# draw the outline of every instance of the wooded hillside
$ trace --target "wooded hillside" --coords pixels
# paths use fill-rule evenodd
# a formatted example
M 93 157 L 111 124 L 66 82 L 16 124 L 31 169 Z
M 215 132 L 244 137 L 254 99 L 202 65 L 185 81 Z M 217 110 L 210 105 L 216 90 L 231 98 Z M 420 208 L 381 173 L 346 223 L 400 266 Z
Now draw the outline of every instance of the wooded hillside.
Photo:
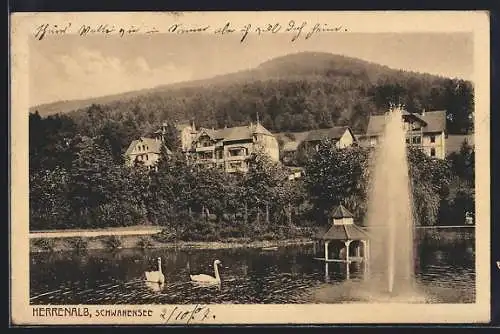
M 194 119 L 198 125 L 210 127 L 237 126 L 255 120 L 257 112 L 265 127 L 274 132 L 307 130 L 338 125 L 349 125 L 357 132 L 363 132 L 367 125 L 369 115 L 384 112 L 389 102 L 404 103 L 411 112 L 425 110 L 448 110 L 448 132 L 453 133 L 466 133 L 473 128 L 472 120 L 474 93 L 471 82 L 391 69 L 387 67 L 357 59 L 326 53 L 303 52 L 277 58 L 264 63 L 252 70 L 238 72 L 209 79 L 171 85 L 117 95 L 85 100 L 60 102 L 31 108 L 32 112 L 38 111 L 42 117 L 57 113 L 67 113 L 85 133 L 100 129 L 109 122 L 125 127 L 133 123 L 137 131 L 144 132 L 164 121 L 182 121 Z

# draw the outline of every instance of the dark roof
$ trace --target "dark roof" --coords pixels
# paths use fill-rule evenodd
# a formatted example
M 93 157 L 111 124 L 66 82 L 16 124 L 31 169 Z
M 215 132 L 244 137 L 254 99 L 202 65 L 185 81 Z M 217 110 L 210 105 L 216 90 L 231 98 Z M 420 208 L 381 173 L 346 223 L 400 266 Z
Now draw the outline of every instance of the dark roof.
M 426 124 L 423 128 L 424 133 L 436 132 L 440 132 L 445 131 L 446 127 L 446 111 L 443 110 L 439 111 L 433 111 L 425 112 L 423 115 L 419 114 L 414 114 L 404 113 L 405 118 L 410 116 L 417 118 L 424 122 Z M 378 135 L 383 132 L 386 120 L 385 115 L 372 115 L 370 117 L 366 133 L 366 135 Z
M 333 209 L 331 214 L 334 219 L 348 218 L 352 218 L 354 217 L 353 214 L 342 205 L 339 205 Z
M 125 155 L 129 155 L 133 153 L 135 147 L 139 144 L 143 144 L 147 146 L 149 150 L 142 152 L 138 152 L 141 153 L 153 153 L 160 154 L 162 143 L 161 141 L 151 138 L 142 137 L 140 138 L 132 141 L 125 153 Z M 168 154 L 172 153 L 171 152 L 167 147 L 166 149 Z
M 427 124 L 427 126 L 422 130 L 425 132 L 440 132 L 445 131 L 446 127 L 446 110 L 443 110 L 439 111 L 425 112 L 424 115 L 419 115 L 420 118 L 424 120 Z
M 334 127 L 326 129 L 323 129 L 311 130 L 307 136 L 304 140 L 305 141 L 320 141 L 327 138 L 337 140 L 341 138 L 344 134 L 346 131 L 350 131 L 349 127 L 345 126 L 337 126 L 339 127 Z
M 204 132 L 208 134 L 212 139 L 219 140 L 228 141 L 247 140 L 252 139 L 253 134 L 263 134 L 273 136 L 273 134 L 266 129 L 259 123 L 255 124 L 252 124 L 248 126 L 243 126 L 229 127 L 221 129 L 211 129 L 201 128 L 198 135 L 200 135 Z
M 363 229 L 358 226 L 354 224 L 344 224 L 342 225 L 332 225 L 328 231 L 319 237 L 320 239 L 327 240 L 368 240 L 369 236 Z

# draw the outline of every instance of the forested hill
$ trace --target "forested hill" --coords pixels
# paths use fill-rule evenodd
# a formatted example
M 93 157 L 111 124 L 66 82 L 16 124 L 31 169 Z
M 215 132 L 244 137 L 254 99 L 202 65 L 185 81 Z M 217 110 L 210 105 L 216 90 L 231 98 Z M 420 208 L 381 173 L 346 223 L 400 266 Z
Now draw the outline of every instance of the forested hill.
M 447 110 L 449 119 L 448 130 L 452 133 L 462 133 L 472 128 L 473 89 L 472 82 L 392 69 L 385 66 L 347 57 L 326 53 L 304 52 L 276 58 L 266 62 L 254 69 L 220 76 L 209 79 L 163 86 L 145 90 L 86 100 L 66 101 L 34 107 L 30 111 L 37 111 L 42 117 L 57 113 L 67 113 L 83 133 L 98 133 L 107 123 L 119 128 L 128 127 L 124 132 L 135 136 L 152 128 L 165 121 L 194 119 L 199 126 L 217 127 L 241 125 L 254 120 L 258 112 L 264 126 L 275 132 L 308 130 L 336 125 L 349 125 L 357 132 L 364 131 L 370 114 L 383 112 L 390 101 L 404 103 L 409 111 L 416 112 L 423 110 Z

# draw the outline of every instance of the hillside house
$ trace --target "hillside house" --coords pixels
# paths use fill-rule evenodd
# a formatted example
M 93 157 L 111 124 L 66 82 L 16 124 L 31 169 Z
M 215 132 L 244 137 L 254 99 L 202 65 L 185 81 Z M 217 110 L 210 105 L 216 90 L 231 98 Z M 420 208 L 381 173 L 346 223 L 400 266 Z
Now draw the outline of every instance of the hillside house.
M 159 159 L 163 142 L 160 137 L 150 138 L 145 137 L 141 137 L 138 139 L 132 141 L 125 153 L 126 162 L 127 166 L 134 166 L 137 164 L 141 164 L 149 168 L 154 168 Z M 170 153 L 169 149 L 166 147 L 167 153 Z
M 444 159 L 446 155 L 446 111 L 424 111 L 420 114 L 403 111 L 402 116 L 406 133 L 406 142 L 408 145 L 420 148 L 424 153 L 430 157 Z M 386 119 L 386 115 L 372 115 L 370 117 L 366 133 L 360 137 L 360 144 L 370 147 L 376 147 L 384 130 Z
M 324 129 L 319 129 L 310 131 L 304 141 L 305 146 L 309 148 L 313 148 L 317 149 L 319 144 L 322 140 L 327 139 L 331 140 L 335 143 L 336 147 L 340 149 L 348 147 L 356 143 L 357 139 L 351 129 L 347 126 L 337 126 L 332 128 Z
M 248 158 L 254 153 L 259 151 L 268 155 L 272 161 L 279 161 L 279 150 L 277 138 L 258 122 L 256 124 L 218 129 L 212 129 L 200 128 L 191 146 L 190 155 L 196 163 L 203 164 L 208 166 L 219 167 L 230 173 L 239 171 L 244 172 L 248 171 Z
M 286 165 L 293 163 L 296 156 L 297 151 L 303 149 L 316 149 L 321 141 L 325 139 L 329 139 L 333 141 L 338 148 L 344 148 L 357 144 L 357 139 L 350 128 L 346 126 L 340 126 L 324 129 L 320 129 L 297 133 L 292 133 L 296 140 L 288 140 L 283 144 L 281 154 L 282 162 Z M 283 136 L 281 138 L 285 141 L 287 137 Z

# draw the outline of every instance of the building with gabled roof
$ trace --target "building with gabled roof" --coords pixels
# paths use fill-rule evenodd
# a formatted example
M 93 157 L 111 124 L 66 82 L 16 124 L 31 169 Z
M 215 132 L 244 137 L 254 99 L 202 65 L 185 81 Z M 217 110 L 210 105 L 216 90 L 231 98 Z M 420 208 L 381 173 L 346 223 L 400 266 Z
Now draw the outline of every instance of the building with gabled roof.
M 141 164 L 149 168 L 153 168 L 155 166 L 159 159 L 163 142 L 160 138 L 155 138 L 139 137 L 141 138 L 132 141 L 125 153 L 126 163 L 129 166 L 133 166 L 136 164 Z M 165 147 L 167 154 L 171 153 L 169 149 Z
M 357 140 L 354 134 L 351 129 L 347 126 L 336 126 L 331 128 L 311 130 L 307 136 L 304 140 L 304 143 L 308 146 L 317 146 L 322 140 L 327 139 L 334 141 L 336 146 L 339 148 L 344 148 L 353 145 Z
M 246 172 L 248 169 L 248 160 L 250 156 L 258 151 L 267 155 L 273 161 L 279 161 L 279 148 L 277 140 L 274 135 L 270 132 L 258 122 L 245 126 L 228 127 L 220 129 L 199 128 L 191 146 L 190 155 L 196 163 L 222 168 L 227 172 Z
M 446 156 L 446 111 L 442 110 L 436 111 L 423 111 L 420 114 L 403 111 L 402 116 L 406 133 L 406 141 L 408 145 L 420 148 L 426 155 L 435 158 L 444 159 Z M 384 130 L 386 122 L 386 114 L 382 115 L 371 115 L 369 121 L 366 133 L 359 138 L 362 145 L 370 147 L 376 147 Z

